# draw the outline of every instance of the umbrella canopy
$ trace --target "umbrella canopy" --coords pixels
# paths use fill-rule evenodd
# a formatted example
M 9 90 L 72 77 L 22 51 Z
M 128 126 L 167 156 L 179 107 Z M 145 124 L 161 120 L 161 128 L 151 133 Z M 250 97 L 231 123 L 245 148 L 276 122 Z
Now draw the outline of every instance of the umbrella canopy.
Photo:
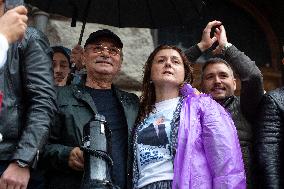
M 59 14 L 73 19 L 73 25 L 76 20 L 87 22 L 96 23 L 119 27 L 155 28 L 159 28 L 171 26 L 186 25 L 195 18 L 199 18 L 203 8 L 206 4 L 204 0 L 25 0 L 26 3 L 33 5 L 46 12 L 51 13 Z

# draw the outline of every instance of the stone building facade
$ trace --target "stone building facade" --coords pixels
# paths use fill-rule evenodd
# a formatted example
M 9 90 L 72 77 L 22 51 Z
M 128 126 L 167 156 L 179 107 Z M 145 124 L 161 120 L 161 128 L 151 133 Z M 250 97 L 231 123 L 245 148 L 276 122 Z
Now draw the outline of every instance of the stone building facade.
M 266 17 L 271 13 L 278 12 L 269 10 L 272 5 L 279 6 L 276 2 L 265 9 L 259 1 L 246 1 L 231 0 L 229 1 L 220 1 L 210 4 L 211 8 L 207 10 L 202 19 L 187 26 L 178 28 L 154 30 L 137 28 L 119 28 L 97 24 L 87 23 L 82 42 L 82 46 L 91 32 L 105 28 L 109 29 L 116 33 L 122 40 L 124 44 L 124 57 L 122 69 L 116 83 L 121 88 L 131 91 L 138 91 L 141 85 L 143 65 L 152 50 L 159 44 L 164 43 L 176 45 L 185 49 L 197 43 L 200 39 L 202 29 L 208 21 L 215 19 L 223 21 L 227 31 L 229 40 L 241 50 L 245 52 L 251 59 L 255 60 L 262 72 L 264 77 L 264 86 L 266 91 L 280 87 L 283 83 L 284 66 L 281 62 L 283 56 L 282 47 L 284 37 L 281 34 L 281 27 L 274 27 L 279 25 L 279 19 L 270 20 Z M 47 27 L 43 26 L 44 22 L 36 18 L 46 15 L 40 11 L 32 8 L 30 19 L 30 25 L 37 25 L 45 31 L 50 41 L 51 45 L 62 45 L 71 49 L 77 43 L 79 39 L 82 23 L 77 22 L 77 27 L 71 27 L 71 19 L 53 15 L 49 16 L 47 22 Z M 199 80 L 199 72 L 201 65 L 196 63 L 195 68 L 195 81 L 194 86 L 198 86 Z

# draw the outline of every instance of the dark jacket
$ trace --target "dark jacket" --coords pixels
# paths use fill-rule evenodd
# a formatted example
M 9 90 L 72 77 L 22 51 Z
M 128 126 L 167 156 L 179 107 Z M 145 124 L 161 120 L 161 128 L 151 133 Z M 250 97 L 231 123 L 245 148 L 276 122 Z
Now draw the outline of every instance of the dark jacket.
M 55 93 L 53 79 L 52 68 L 51 51 L 48 40 L 44 34 L 32 28 L 28 28 L 22 41 L 13 43 L 9 48 L 7 56 L 7 61 L 4 67 L 0 68 L 0 91 L 3 91 L 4 97 L 2 111 L 0 114 L 0 131 L 4 138 L 0 145 L 0 160 L 7 160 L 9 161 L 19 159 L 31 165 L 36 165 L 38 154 L 47 140 L 49 132 L 49 128 L 55 112 Z
M 56 124 L 52 127 L 51 132 L 50 144 L 46 145 L 43 162 L 50 167 L 47 174 L 49 182 L 48 187 L 53 189 L 58 188 L 79 188 L 82 177 L 82 172 L 72 170 L 68 165 L 68 158 L 71 151 L 74 147 L 82 146 L 83 127 L 97 112 L 94 102 L 90 94 L 86 90 L 84 86 L 71 85 L 59 89 L 58 94 L 58 113 L 56 117 Z M 123 108 L 128 128 L 128 135 L 129 137 L 138 112 L 139 102 L 138 97 L 134 94 L 122 91 L 112 86 L 113 89 L 120 103 Z
M 284 174 L 283 165 L 284 161 L 283 157 L 284 125 L 284 88 L 279 88 L 266 94 L 261 101 L 259 111 L 259 115 L 257 121 L 256 140 L 256 156 L 258 160 L 257 169 L 258 167 L 258 181 L 261 183 L 259 188 L 270 189 L 278 189 L 283 188 L 284 184 Z
M 253 178 L 252 176 L 254 168 L 252 160 L 253 160 L 253 134 L 252 127 L 254 124 L 256 114 L 258 110 L 257 109 L 264 92 L 263 85 L 263 80 L 262 75 L 260 71 L 254 62 L 242 52 L 238 50 L 235 46 L 231 46 L 226 50 L 224 59 L 229 63 L 235 73 L 241 81 L 241 90 L 240 97 L 232 96 L 225 99 L 221 105 L 230 112 L 231 115 L 237 130 L 242 152 L 246 172 L 247 188 L 253 188 L 254 184 Z M 190 48 L 186 53 L 187 57 L 192 61 L 194 61 L 202 54 L 197 45 Z

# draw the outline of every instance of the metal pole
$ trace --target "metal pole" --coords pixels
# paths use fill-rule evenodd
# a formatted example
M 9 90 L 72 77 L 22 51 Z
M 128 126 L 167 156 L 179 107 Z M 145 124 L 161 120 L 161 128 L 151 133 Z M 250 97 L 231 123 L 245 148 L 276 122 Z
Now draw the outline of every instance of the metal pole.
M 83 19 L 83 24 L 81 30 L 80 36 L 79 39 L 78 44 L 81 45 L 82 40 L 85 28 L 86 22 L 87 24 L 87 19 L 89 11 L 90 3 L 91 5 L 91 0 L 88 0 L 87 5 L 85 8 L 84 14 L 85 12 Z

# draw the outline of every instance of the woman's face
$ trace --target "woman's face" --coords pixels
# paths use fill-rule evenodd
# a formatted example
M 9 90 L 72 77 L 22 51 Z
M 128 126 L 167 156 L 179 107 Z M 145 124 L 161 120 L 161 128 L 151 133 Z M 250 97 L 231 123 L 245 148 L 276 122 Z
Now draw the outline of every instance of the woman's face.
M 170 85 L 172 86 L 179 87 L 182 82 L 184 81 L 185 73 L 183 61 L 178 51 L 177 51 L 173 49 L 161 49 L 155 56 L 152 63 L 151 72 L 151 79 L 156 87 L 161 86 Z

